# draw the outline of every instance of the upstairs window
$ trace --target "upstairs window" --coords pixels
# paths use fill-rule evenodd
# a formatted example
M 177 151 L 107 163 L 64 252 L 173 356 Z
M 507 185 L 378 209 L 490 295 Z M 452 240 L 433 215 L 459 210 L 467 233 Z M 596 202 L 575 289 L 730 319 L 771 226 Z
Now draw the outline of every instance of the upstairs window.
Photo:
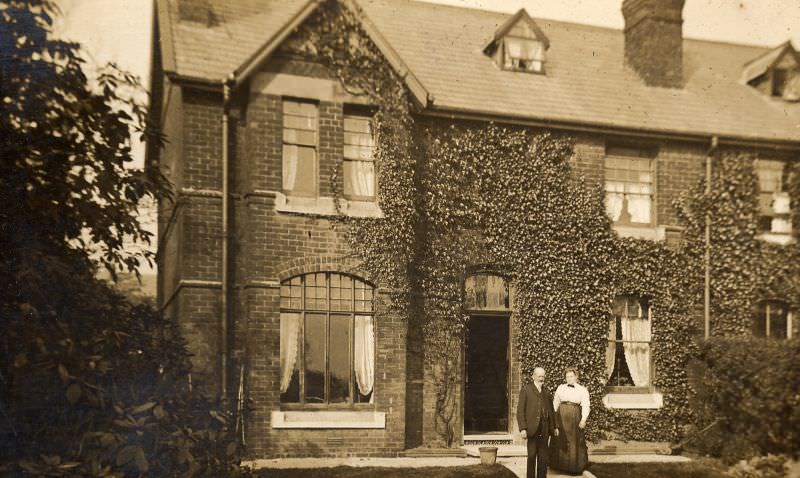
M 608 146 L 606 150 L 606 156 L 604 164 L 605 184 L 605 198 L 607 214 L 616 225 L 631 226 L 653 226 L 654 180 L 654 160 L 650 151 L 638 148 L 612 146 Z
M 484 48 L 484 53 L 494 58 L 496 64 L 504 70 L 544 73 L 545 53 L 549 46 L 549 41 L 544 33 L 524 9 L 520 9 L 516 14 L 512 16 L 496 30 L 492 39 Z
M 619 387 L 618 391 L 629 391 L 638 388 L 652 388 L 653 369 L 651 347 L 651 309 L 647 299 L 631 295 L 620 295 L 614 298 L 613 307 L 613 316 L 610 321 L 608 343 L 606 354 L 606 366 L 607 386 L 611 388 Z
M 283 104 L 283 147 L 282 176 L 283 190 L 287 195 L 302 196 L 317 196 L 318 158 L 317 150 L 318 138 L 318 109 L 315 103 L 284 99 Z
M 344 117 L 343 159 L 344 193 L 346 198 L 360 200 L 374 200 L 376 193 L 376 171 L 373 154 L 375 147 L 371 115 L 362 112 L 346 111 Z
M 787 235 L 791 233 L 792 227 L 790 215 L 791 211 L 790 198 L 787 187 L 787 176 L 785 172 L 785 163 L 781 161 L 759 159 L 756 163 L 759 187 L 759 227 L 762 232 Z
M 529 39 L 508 37 L 504 39 L 504 69 L 527 71 L 532 72 L 542 72 L 544 61 L 544 45 L 539 41 Z
M 281 283 L 280 316 L 280 403 L 325 406 L 349 406 L 372 403 L 375 374 L 374 288 L 360 278 L 332 272 L 318 272 L 295 277 Z
M 789 71 L 785 69 L 779 68 L 775 68 L 772 73 L 772 96 L 779 97 L 783 97 L 785 91 L 789 80 Z
M 786 303 L 782 301 L 772 300 L 767 300 L 757 303 L 756 308 L 753 332 L 755 336 L 762 337 L 782 339 L 791 338 L 792 334 L 790 315 L 788 307 Z
M 794 49 L 791 42 L 787 42 L 755 58 L 744 65 L 743 80 L 763 93 L 787 101 L 800 101 L 800 54 Z

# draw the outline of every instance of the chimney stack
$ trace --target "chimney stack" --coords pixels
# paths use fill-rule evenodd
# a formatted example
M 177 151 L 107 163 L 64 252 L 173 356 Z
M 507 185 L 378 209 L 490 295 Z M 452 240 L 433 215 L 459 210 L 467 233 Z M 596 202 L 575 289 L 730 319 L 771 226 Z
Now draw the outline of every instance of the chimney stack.
M 183 21 L 194 22 L 204 24 L 208 27 L 216 26 L 219 22 L 213 10 L 212 5 L 212 0 L 178 0 L 178 9 L 179 19 Z
M 644 80 L 647 85 L 660 87 L 681 88 L 683 84 L 682 53 L 682 11 L 685 0 L 623 0 L 622 11 L 625 22 L 625 60 Z

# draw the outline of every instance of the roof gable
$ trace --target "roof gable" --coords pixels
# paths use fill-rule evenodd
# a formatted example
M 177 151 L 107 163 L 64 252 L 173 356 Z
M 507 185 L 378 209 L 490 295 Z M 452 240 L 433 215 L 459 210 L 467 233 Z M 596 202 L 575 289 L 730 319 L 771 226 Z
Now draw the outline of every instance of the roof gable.
M 790 40 L 745 63 L 745 67 L 742 74 L 742 78 L 745 83 L 750 83 L 758 79 L 765 74 L 771 69 L 777 65 L 784 66 L 783 63 L 794 60 L 794 66 L 800 66 L 800 55 L 794 48 Z
M 523 7 L 506 20 L 495 32 L 492 38 L 482 51 L 490 56 L 498 46 L 500 41 L 507 36 L 513 36 L 527 38 L 534 36 L 537 40 L 542 42 L 546 51 L 550 45 L 549 40 L 542 29 L 536 23 Z

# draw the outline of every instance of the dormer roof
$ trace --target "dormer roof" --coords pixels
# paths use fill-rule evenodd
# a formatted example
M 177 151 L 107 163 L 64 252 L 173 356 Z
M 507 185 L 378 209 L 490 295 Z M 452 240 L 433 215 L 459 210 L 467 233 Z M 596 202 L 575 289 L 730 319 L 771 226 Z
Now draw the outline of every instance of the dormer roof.
M 742 78 L 744 82 L 749 84 L 761 77 L 783 60 L 785 55 L 789 55 L 794 58 L 797 65 L 800 66 L 800 55 L 794 48 L 790 40 L 780 45 L 745 63 Z
M 550 44 L 549 40 L 542 29 L 538 26 L 534 20 L 527 12 L 524 8 L 522 8 L 506 20 L 495 32 L 492 38 L 483 49 L 484 53 L 491 55 L 498 46 L 501 40 L 508 35 L 512 34 L 512 30 L 520 24 L 529 28 L 534 34 L 537 40 L 541 42 L 544 46 L 545 50 L 549 49 Z

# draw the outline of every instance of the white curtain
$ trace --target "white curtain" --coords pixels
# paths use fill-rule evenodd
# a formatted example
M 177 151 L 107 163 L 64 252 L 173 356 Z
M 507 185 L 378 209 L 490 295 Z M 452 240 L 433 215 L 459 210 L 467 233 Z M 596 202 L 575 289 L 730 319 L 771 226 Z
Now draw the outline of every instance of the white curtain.
M 300 313 L 281 313 L 280 320 L 280 364 L 281 368 L 280 383 L 280 392 L 284 393 L 288 390 L 297 359 L 298 351 L 298 343 L 300 327 Z
M 293 191 L 296 186 L 296 182 L 298 166 L 299 154 L 298 147 L 294 145 L 283 145 L 283 189 L 286 191 Z
M 629 184 L 628 207 L 629 212 L 631 215 L 631 222 L 649 224 L 651 221 L 651 193 L 650 186 L 645 184 Z
M 511 39 L 505 39 L 505 45 L 508 56 L 515 58 L 520 58 L 522 54 L 522 45 L 519 40 Z
M 352 186 L 352 194 L 356 196 L 374 196 L 375 190 L 375 184 L 374 163 L 370 161 L 350 161 L 351 180 L 350 182 Z
M 609 322 L 609 328 L 608 343 L 606 353 L 606 358 L 605 363 L 607 380 L 610 379 L 614 369 L 616 350 L 616 318 L 612 316 Z
M 363 395 L 367 395 L 373 390 L 374 382 L 374 333 L 373 318 L 370 316 L 355 316 L 354 339 L 355 344 L 354 351 L 354 362 L 355 374 L 359 392 Z
M 623 205 L 624 197 L 623 193 L 606 192 L 606 209 L 607 213 L 612 221 L 618 221 L 621 215 Z
M 638 317 L 631 317 L 630 314 L 623 316 L 621 320 L 622 334 L 623 341 L 626 341 L 623 346 L 626 362 L 635 386 L 648 386 L 650 382 L 650 357 L 651 321 L 648 307 L 648 316 L 642 317 L 642 309 L 640 305 L 639 310 Z M 628 341 L 644 341 L 648 343 L 626 343 Z

